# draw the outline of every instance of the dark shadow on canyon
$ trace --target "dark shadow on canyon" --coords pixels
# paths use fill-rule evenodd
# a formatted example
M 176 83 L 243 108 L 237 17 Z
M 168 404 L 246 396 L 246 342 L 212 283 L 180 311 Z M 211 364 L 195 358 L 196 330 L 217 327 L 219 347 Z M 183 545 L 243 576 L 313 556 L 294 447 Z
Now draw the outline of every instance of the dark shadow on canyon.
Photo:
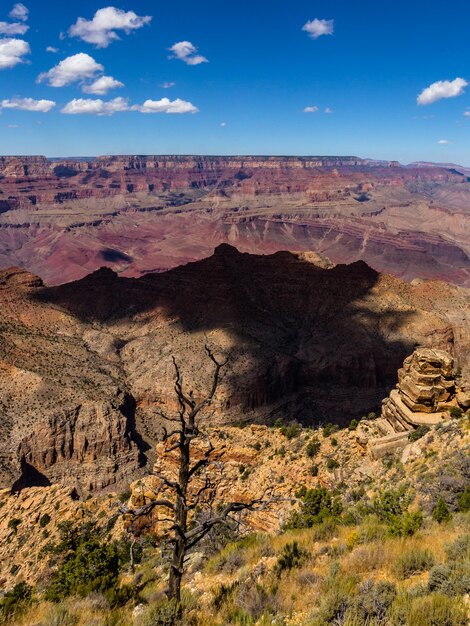
M 51 483 L 47 477 L 33 466 L 26 461 L 24 457 L 21 460 L 21 475 L 13 484 L 11 490 L 12 494 L 18 493 L 26 488 L 35 487 L 46 487 L 51 485 Z
M 159 329 L 155 340 L 170 343 L 179 326 L 189 337 L 221 328 L 231 335 L 235 345 L 232 354 L 232 369 L 225 375 L 232 395 L 226 409 L 234 416 L 236 407 L 241 417 L 258 412 L 265 420 L 283 414 L 307 423 L 332 420 L 343 423 L 370 410 L 378 409 L 381 400 L 396 383 L 398 368 L 419 341 L 410 340 L 403 328 L 410 320 L 413 312 L 396 310 L 373 292 L 379 275 L 363 262 L 323 269 L 287 251 L 265 256 L 243 254 L 223 243 L 212 257 L 159 274 L 151 274 L 138 279 L 119 278 L 112 270 L 104 268 L 77 282 L 40 290 L 33 297 L 65 309 L 82 321 L 104 324 L 133 319 L 136 326 L 150 324 L 156 315 L 175 320 L 171 332 Z M 191 346 L 189 359 L 200 359 L 200 368 L 206 367 L 203 342 Z

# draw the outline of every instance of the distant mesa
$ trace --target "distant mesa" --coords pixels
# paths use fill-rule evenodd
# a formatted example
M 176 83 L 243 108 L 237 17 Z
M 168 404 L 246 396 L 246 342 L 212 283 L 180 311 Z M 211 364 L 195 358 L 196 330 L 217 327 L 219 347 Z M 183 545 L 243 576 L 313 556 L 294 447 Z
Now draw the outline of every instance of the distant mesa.
M 0 156 L 0 269 L 19 265 L 42 277 L 50 285 L 78 279 L 107 264 L 122 276 L 139 277 L 207 257 L 218 244 L 230 244 L 247 253 L 268 254 L 286 249 L 321 255 L 338 264 L 364 260 L 377 271 L 390 273 L 409 281 L 416 279 L 438 279 L 470 287 L 470 228 L 470 172 L 458 165 L 419 163 L 405 167 L 394 161 L 381 161 L 350 156 L 284 156 L 120 155 L 85 158 L 50 159 L 40 156 Z

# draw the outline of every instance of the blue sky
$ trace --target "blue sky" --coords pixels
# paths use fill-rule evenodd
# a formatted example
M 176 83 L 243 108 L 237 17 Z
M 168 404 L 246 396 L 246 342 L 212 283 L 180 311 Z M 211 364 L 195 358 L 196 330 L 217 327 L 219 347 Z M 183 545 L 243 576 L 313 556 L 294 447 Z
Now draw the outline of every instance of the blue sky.
M 274 154 L 338 154 L 409 161 L 422 160 L 470 163 L 470 95 L 469 41 L 470 3 L 465 0 L 450 3 L 439 0 L 398 0 L 386 3 L 375 0 L 281 1 L 239 0 L 235 3 L 209 0 L 169 2 L 138 0 L 112 3 L 83 0 L 75 2 L 24 0 L 29 15 L 19 9 L 9 18 L 14 2 L 0 4 L 0 22 L 7 22 L 0 43 L 0 64 L 14 66 L 0 68 L 0 150 L 2 154 L 89 155 L 125 153 Z M 123 83 L 104 95 L 87 93 L 101 75 Z M 427 104 L 417 105 L 418 94 L 438 81 L 448 81 L 428 93 Z M 316 19 L 329 34 L 312 37 L 318 30 L 302 30 L 305 24 Z M 89 68 L 89 77 L 73 80 L 76 61 Z M 30 53 L 25 52 L 25 45 L 6 43 L 7 61 L 2 55 L 2 43 L 12 39 L 28 42 Z M 109 6 L 116 8 L 94 21 L 95 12 Z M 136 28 L 110 30 L 112 24 L 130 23 Z M 57 65 L 72 56 L 65 76 Z M 20 109 L 33 107 L 52 108 L 47 112 Z M 198 50 L 193 52 L 186 45 L 169 48 L 188 41 Z M 12 23 L 19 32 L 29 26 L 24 34 L 11 34 Z M 42 99 L 56 104 L 37 104 Z M 19 62 L 9 60 L 17 53 Z M 163 83 L 176 83 L 165 89 Z M 64 86 L 51 86 L 66 81 Z

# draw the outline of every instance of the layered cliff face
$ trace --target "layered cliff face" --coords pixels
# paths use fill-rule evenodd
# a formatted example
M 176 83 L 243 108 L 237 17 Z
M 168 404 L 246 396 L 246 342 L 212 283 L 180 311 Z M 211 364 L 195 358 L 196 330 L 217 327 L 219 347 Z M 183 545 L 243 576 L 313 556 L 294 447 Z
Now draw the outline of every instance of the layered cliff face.
M 371 442 L 370 450 L 373 457 L 378 458 L 407 445 L 410 431 L 419 427 L 427 429 L 464 413 L 470 406 L 470 379 L 466 376 L 462 377 L 459 369 L 454 368 L 454 360 L 450 354 L 445 351 L 420 347 L 405 359 L 403 366 L 398 372 L 398 383 L 387 398 L 383 399 L 381 419 L 376 423 L 383 435 Z
M 38 306 L 30 297 L 42 287 L 39 278 L 19 270 L 10 270 L 0 273 L 0 480 L 0 486 L 13 486 L 15 490 L 30 485 L 43 485 L 53 482 L 62 482 L 76 487 L 79 492 L 115 487 L 134 476 L 139 465 L 139 451 L 132 434 L 134 406 L 132 397 L 127 393 L 125 380 L 118 361 L 110 352 L 90 351 L 86 338 L 94 333 L 71 316 L 52 307 Z
M 140 474 L 139 464 L 149 455 L 161 431 L 155 408 L 175 409 L 172 355 L 178 360 L 197 397 L 210 385 L 211 369 L 205 359 L 204 345 L 208 343 L 217 354 L 230 356 L 212 413 L 215 421 L 271 422 L 278 416 L 313 424 L 334 419 L 343 424 L 378 407 L 396 383 L 398 369 L 417 344 L 447 351 L 467 377 L 470 364 L 470 296 L 467 290 L 442 283 L 422 282 L 410 285 L 392 277 L 379 274 L 362 262 L 337 266 L 312 254 L 282 252 L 267 256 L 246 255 L 224 244 L 210 258 L 165 272 L 136 279 L 121 278 L 108 269 L 101 269 L 82 280 L 57 287 L 45 287 L 37 277 L 17 269 L 0 273 L 0 464 L 2 485 L 64 481 L 85 490 L 106 489 Z
M 470 284 L 470 242 L 465 234 L 470 228 L 470 185 L 465 174 L 452 167 L 402 167 L 395 163 L 378 163 L 353 157 L 269 157 L 119 156 L 90 159 L 47 160 L 43 157 L 0 157 L 0 267 L 21 266 L 56 284 L 79 278 L 105 264 L 128 277 L 166 269 L 207 256 L 218 243 L 230 243 L 247 252 L 272 252 L 285 249 L 316 251 L 342 264 L 362 259 L 377 270 L 389 272 L 409 280 L 416 278 L 437 278 L 463 285 Z

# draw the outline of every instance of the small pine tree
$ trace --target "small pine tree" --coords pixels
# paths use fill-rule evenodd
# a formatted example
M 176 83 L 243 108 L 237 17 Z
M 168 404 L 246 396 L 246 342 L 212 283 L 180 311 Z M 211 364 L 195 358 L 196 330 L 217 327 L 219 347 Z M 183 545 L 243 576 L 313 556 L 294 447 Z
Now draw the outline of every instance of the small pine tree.
M 446 503 L 442 497 L 440 497 L 433 511 L 432 515 L 434 520 L 435 520 L 440 524 L 446 522 L 450 520 L 452 516 L 450 512 Z

